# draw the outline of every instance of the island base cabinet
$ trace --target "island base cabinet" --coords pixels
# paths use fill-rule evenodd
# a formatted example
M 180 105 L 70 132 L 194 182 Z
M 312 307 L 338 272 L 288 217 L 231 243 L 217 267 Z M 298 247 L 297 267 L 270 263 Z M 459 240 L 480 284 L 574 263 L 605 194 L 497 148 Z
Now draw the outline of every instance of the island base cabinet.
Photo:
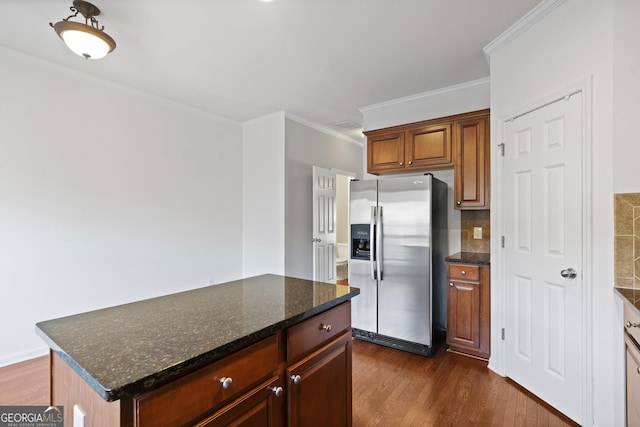
M 52 350 L 51 355 L 51 404 L 64 407 L 65 426 L 73 427 L 73 408 L 77 405 L 86 414 L 85 425 L 102 427 L 243 426 L 259 427 L 294 426 L 351 427 L 351 397 L 352 341 L 350 323 L 351 306 L 349 301 L 314 316 L 182 377 L 135 396 L 125 396 L 113 402 L 106 401 L 87 384 L 84 379 Z
M 289 427 L 350 427 L 352 423 L 351 407 L 352 409 L 351 394 L 352 380 L 351 375 L 352 361 L 351 356 L 352 339 L 351 330 L 288 368 L 287 373 L 289 380 L 288 392 L 289 410 Z

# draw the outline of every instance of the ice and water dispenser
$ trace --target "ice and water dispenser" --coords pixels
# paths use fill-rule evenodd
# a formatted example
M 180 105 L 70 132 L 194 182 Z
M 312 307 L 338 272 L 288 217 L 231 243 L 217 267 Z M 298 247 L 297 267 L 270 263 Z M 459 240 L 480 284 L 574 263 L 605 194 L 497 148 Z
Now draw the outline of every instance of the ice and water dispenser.
M 351 259 L 358 260 L 370 260 L 370 253 L 372 246 L 370 236 L 370 224 L 351 224 Z

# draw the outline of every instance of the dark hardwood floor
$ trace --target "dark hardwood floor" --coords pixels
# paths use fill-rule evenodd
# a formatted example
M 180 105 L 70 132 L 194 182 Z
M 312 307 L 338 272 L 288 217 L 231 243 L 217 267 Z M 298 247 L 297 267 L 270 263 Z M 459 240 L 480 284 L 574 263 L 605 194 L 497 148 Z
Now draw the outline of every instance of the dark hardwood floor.
M 49 356 L 47 355 L 4 367 L 0 368 L 0 406 L 21 406 L 38 405 L 40 406 L 49 404 Z
M 575 424 L 512 382 L 499 376 L 488 369 L 487 362 L 447 352 L 443 346 L 432 359 L 354 339 L 353 346 L 353 427 L 385 426 L 439 426 L 575 426 Z M 0 369 L 0 405 L 48 405 L 48 355 Z
M 487 368 L 487 362 L 448 352 L 443 345 L 434 357 L 428 358 L 354 339 L 353 346 L 353 427 L 387 426 L 576 426 L 573 422 L 511 381 L 499 376 Z

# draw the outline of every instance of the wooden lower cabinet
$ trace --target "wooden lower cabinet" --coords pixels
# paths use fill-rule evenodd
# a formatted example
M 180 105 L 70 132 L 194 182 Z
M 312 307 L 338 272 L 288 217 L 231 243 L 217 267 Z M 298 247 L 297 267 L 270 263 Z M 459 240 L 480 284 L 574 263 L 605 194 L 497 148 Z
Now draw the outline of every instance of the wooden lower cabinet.
M 490 355 L 490 269 L 488 265 L 481 265 L 450 263 L 448 267 L 447 321 L 447 343 L 450 349 L 484 359 L 488 359 Z
M 351 407 L 351 369 L 352 365 L 351 356 L 352 339 L 350 329 L 347 333 L 289 367 L 286 374 L 290 379 L 288 398 L 289 410 L 289 427 L 328 427 L 352 426 Z
M 268 383 L 263 384 L 195 425 L 197 427 L 221 427 L 226 426 L 249 427 L 275 427 L 284 425 L 284 402 L 283 389 L 278 378 Z

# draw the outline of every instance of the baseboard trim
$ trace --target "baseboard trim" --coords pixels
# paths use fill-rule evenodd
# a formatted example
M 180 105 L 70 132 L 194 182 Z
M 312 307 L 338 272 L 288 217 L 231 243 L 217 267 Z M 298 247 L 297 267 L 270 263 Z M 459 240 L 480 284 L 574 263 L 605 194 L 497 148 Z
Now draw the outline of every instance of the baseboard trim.
M 23 352 L 15 353 L 1 357 L 0 358 L 0 368 L 7 366 L 25 361 L 31 359 L 46 355 L 49 353 L 49 347 L 43 346 L 38 348 Z

